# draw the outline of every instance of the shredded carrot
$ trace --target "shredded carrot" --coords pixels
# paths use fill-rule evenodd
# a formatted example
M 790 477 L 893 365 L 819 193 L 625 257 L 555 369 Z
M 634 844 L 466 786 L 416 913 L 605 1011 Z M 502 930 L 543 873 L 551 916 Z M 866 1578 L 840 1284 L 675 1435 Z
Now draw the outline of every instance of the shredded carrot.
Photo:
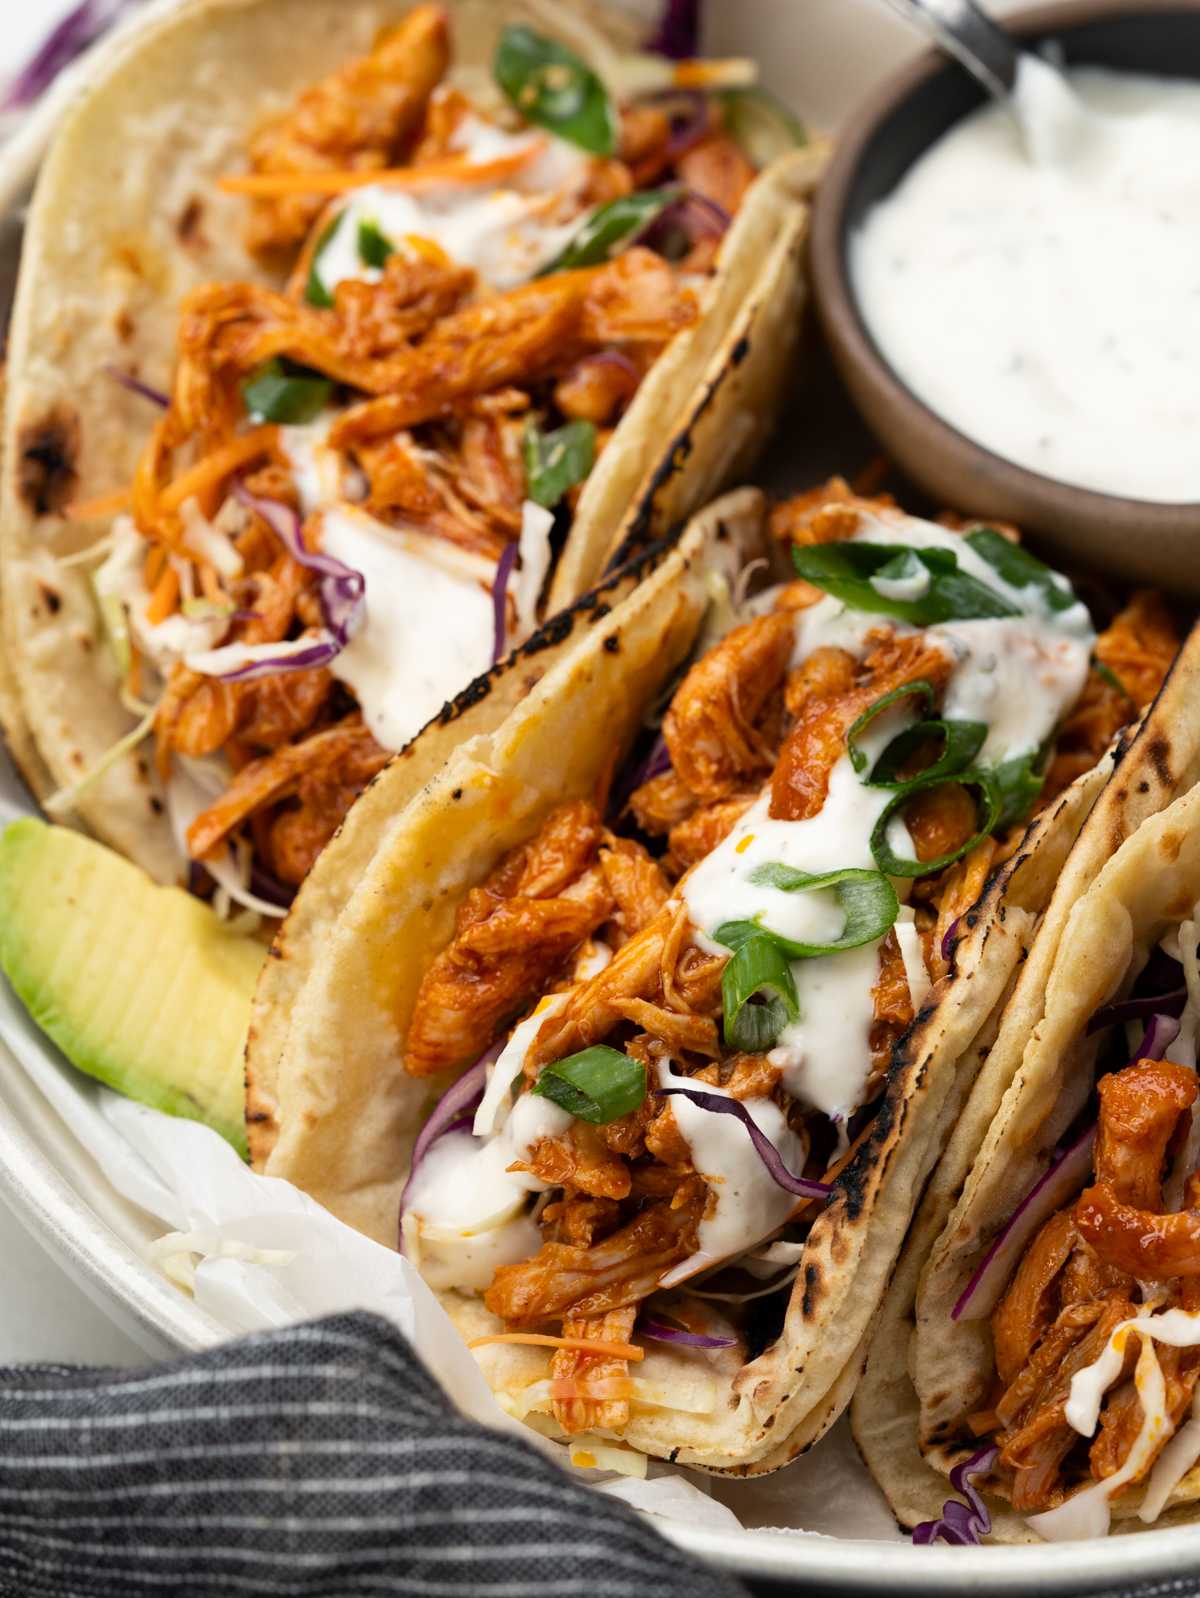
M 274 424 L 267 424 L 235 438 L 185 471 L 165 488 L 159 496 L 161 509 L 170 512 L 178 511 L 187 498 L 198 495 L 227 476 L 239 466 L 270 450 L 275 444 L 278 429 Z
M 179 596 L 180 586 L 179 573 L 173 565 L 167 565 L 154 589 L 150 604 L 146 612 L 146 620 L 151 625 L 155 625 L 165 620 L 174 610 Z
M 470 185 L 490 182 L 515 174 L 545 147 L 545 140 L 538 138 L 517 152 L 487 162 L 472 163 L 459 156 L 429 162 L 419 167 L 237 174 L 220 179 L 217 186 L 224 192 L 263 198 L 282 197 L 293 193 L 338 194 L 377 183 L 417 190 L 455 183 Z
M 522 1343 L 574 1350 L 596 1357 L 618 1358 L 638 1362 L 644 1358 L 644 1350 L 636 1345 L 570 1337 L 560 1337 L 544 1334 L 518 1332 L 486 1335 L 470 1340 L 467 1345 L 471 1349 L 485 1344 L 498 1343 Z
M 76 502 L 67 506 L 63 513 L 66 518 L 72 520 L 86 520 L 113 515 L 128 509 L 131 497 L 131 489 L 125 488 L 89 501 Z
M 168 559 L 166 550 L 160 544 L 152 543 L 147 551 L 143 567 L 143 580 L 146 587 L 152 592 L 157 586 L 167 564 Z
M 141 695 L 142 682 L 141 673 L 142 658 L 136 642 L 130 638 L 130 662 L 127 680 L 127 688 L 130 695 L 135 699 L 139 699 Z
M 216 570 L 209 561 L 201 561 L 198 568 L 202 593 L 206 599 L 218 607 L 222 607 L 229 603 L 229 597 L 221 586 Z

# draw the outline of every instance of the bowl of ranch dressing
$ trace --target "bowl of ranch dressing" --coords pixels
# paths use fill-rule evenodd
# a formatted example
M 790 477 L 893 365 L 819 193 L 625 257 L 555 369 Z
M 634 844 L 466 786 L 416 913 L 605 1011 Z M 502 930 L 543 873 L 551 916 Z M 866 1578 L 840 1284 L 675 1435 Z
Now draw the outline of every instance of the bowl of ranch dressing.
M 811 245 L 817 306 L 836 360 L 853 398 L 899 466 L 934 497 L 952 506 L 1017 522 L 1040 536 L 1059 558 L 1200 595 L 1200 7 L 1075 0 L 1004 19 L 1024 50 L 1010 104 L 993 103 L 958 64 L 931 53 L 897 76 L 860 110 L 817 197 Z

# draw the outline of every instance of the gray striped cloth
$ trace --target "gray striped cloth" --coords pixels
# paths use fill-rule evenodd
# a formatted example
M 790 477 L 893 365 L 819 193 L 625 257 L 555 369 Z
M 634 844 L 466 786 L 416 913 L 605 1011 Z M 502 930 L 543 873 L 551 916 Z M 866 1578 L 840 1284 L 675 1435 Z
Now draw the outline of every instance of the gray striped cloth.
M 211 1595 L 324 1598 L 395 1594 L 429 1598 L 745 1598 L 745 1588 L 673 1548 L 623 1506 L 572 1481 L 531 1445 L 491 1432 L 460 1416 L 395 1329 L 375 1315 L 346 1314 L 232 1343 L 174 1363 L 133 1371 L 42 1364 L 0 1370 L 0 1594 L 7 1598 L 206 1598 Z

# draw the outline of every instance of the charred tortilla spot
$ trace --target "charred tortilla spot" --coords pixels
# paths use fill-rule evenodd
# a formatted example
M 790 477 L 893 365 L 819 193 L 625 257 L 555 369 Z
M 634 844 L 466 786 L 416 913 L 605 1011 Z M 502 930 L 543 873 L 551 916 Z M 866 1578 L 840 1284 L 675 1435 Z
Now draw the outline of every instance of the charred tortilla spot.
M 806 1266 L 804 1275 L 805 1287 L 802 1303 L 803 1314 L 807 1317 L 811 1317 L 814 1311 L 814 1300 L 820 1286 L 820 1269 L 815 1263 L 811 1263 Z
M 680 1448 L 676 1447 L 670 1453 L 668 1457 L 668 1462 L 673 1464 L 675 1462 L 680 1451 Z
M 605 638 L 603 646 L 606 652 L 615 654 L 620 652 L 620 638 L 615 634 Z
M 773 1427 L 776 1418 L 775 1414 L 772 1414 L 767 1417 L 762 1426 L 762 1431 L 765 1432 L 769 1430 Z
M 1173 787 L 1174 779 L 1169 763 L 1171 748 L 1169 740 L 1161 736 L 1153 739 L 1150 743 L 1147 751 L 1154 766 L 1156 774 L 1164 787 Z
M 191 254 L 203 253 L 209 249 L 209 242 L 203 230 L 204 209 L 201 201 L 194 196 L 188 200 L 175 225 L 176 235 L 183 248 Z
M 268 1120 L 268 1116 L 266 1112 L 258 1112 L 252 1113 L 248 1112 L 246 1118 L 248 1122 L 255 1123 L 260 1123 Z
M 452 797 L 454 800 L 458 800 L 462 798 L 463 789 L 460 787 L 452 791 Z
M 18 494 L 23 504 L 37 516 L 56 514 L 71 500 L 78 483 L 77 463 L 80 445 L 80 423 L 76 411 L 60 404 L 38 421 L 24 424 L 18 438 Z
M 731 366 L 735 368 L 741 364 L 750 352 L 750 342 L 748 336 L 744 336 L 737 341 L 731 352 L 730 359 Z
M 1150 789 L 1150 785 L 1148 781 L 1142 781 L 1138 787 L 1138 792 L 1143 794 L 1148 793 Z
M 719 541 L 727 541 L 730 537 L 728 529 L 726 525 L 723 521 L 718 521 L 715 535 L 715 539 Z
M 592 619 L 595 623 L 601 620 L 611 613 L 611 607 L 607 604 L 599 604 L 596 608 L 596 614 Z
M 132 339 L 136 330 L 135 325 L 127 309 L 123 306 L 115 315 L 113 321 L 114 330 L 122 342 L 127 343 Z
M 280 959 L 283 958 L 282 951 L 273 944 L 268 951 L 270 958 Z
M 155 795 L 151 795 L 149 799 L 150 810 L 156 815 L 162 815 L 164 807 L 161 800 Z
M 51 614 L 57 614 L 61 607 L 61 596 L 53 589 L 43 582 L 39 582 L 38 587 L 44 604 Z

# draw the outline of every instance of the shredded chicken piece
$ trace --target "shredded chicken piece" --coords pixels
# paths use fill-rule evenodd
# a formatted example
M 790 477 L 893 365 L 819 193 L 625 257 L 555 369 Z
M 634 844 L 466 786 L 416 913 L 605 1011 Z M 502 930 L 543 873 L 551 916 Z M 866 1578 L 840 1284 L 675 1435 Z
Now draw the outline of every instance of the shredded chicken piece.
M 905 810 L 904 821 L 913 842 L 915 858 L 922 863 L 934 861 L 958 851 L 978 831 L 978 806 L 968 789 L 957 783 L 949 782 L 918 793 Z
M 1198 1089 L 1196 1073 L 1165 1060 L 1143 1059 L 1122 1070 L 1105 1075 L 1097 1085 L 1101 1108 L 1095 1154 L 1096 1181 L 1110 1187 L 1115 1198 L 1142 1211 L 1157 1212 L 1162 1208 L 1161 1184 L 1167 1148 L 1181 1117 L 1196 1101 Z M 1195 1273 L 1172 1271 L 1170 1275 Z
M 1013 1382 L 1053 1323 L 1057 1313 L 1057 1304 L 1053 1291 L 1060 1273 L 1078 1242 L 1078 1235 L 1069 1209 L 1056 1213 L 1042 1228 L 1022 1260 L 1014 1277 L 991 1319 L 997 1372 L 1001 1380 L 1008 1384 Z
M 1200 1272 L 1200 1210 L 1163 1215 L 1161 1185 L 1168 1149 L 1198 1094 L 1195 1074 L 1168 1062 L 1143 1060 L 1100 1081 L 1101 1108 L 1095 1153 L 1096 1182 L 1074 1205 L 1049 1218 L 1030 1245 L 992 1319 L 998 1377 L 1007 1388 L 994 1406 L 1000 1423 L 1001 1465 L 1014 1471 L 1012 1502 L 1018 1510 L 1043 1509 L 1062 1499 L 1061 1468 L 1078 1437 L 1064 1417 L 1073 1374 L 1096 1361 L 1118 1322 L 1134 1318 L 1150 1284 L 1165 1292 L 1167 1301 L 1193 1302 Z M 1110 1387 L 1090 1457 L 1097 1480 L 1121 1468 L 1141 1427 L 1141 1410 L 1131 1381 L 1138 1339 L 1128 1338 L 1123 1366 Z M 1164 1429 L 1162 1445 L 1187 1409 L 1200 1366 L 1200 1353 L 1161 1349 L 1171 1427 Z M 1192 1178 L 1186 1191 L 1188 1205 L 1200 1202 L 1200 1181 Z
M 771 818 L 801 820 L 819 813 L 827 796 L 830 771 L 846 750 L 847 733 L 862 712 L 882 696 L 907 683 L 926 680 L 940 696 L 954 668 L 953 657 L 921 633 L 902 637 L 883 631 L 870 635 L 875 642 L 863 665 L 858 686 L 847 692 L 808 702 L 784 744 L 772 778 Z
M 513 1171 L 528 1171 L 548 1186 L 568 1188 L 595 1198 L 618 1200 L 626 1198 L 630 1191 L 630 1177 L 625 1163 L 603 1137 L 603 1129 L 584 1121 L 576 1120 L 564 1135 L 541 1139 L 532 1150 L 528 1162 L 517 1161 L 507 1168 Z
M 589 420 L 598 427 L 610 426 L 636 391 L 641 381 L 639 370 L 617 352 L 600 352 L 584 357 L 559 381 L 554 390 L 555 405 L 564 416 Z
M 825 484 L 781 502 L 771 513 L 769 524 L 772 535 L 783 543 L 805 545 L 837 541 L 851 537 L 857 529 L 860 512 L 873 515 L 895 507 L 894 497 L 887 494 L 871 498 L 856 496 L 843 478 L 835 476 Z
M 868 1101 L 884 1081 L 891 1062 L 893 1044 L 906 1032 L 914 1017 L 907 973 L 894 929 L 889 929 L 879 948 L 880 972 L 872 993 L 874 1019 L 870 1035 L 872 1070 L 865 1086 Z
M 549 1204 L 542 1212 L 539 1224 L 545 1239 L 579 1248 L 588 1248 L 617 1229 L 622 1223 L 621 1211 L 617 1202 L 610 1198 L 584 1197 L 565 1197 L 560 1201 Z
M 853 690 L 860 668 L 858 660 L 847 651 L 837 647 L 824 646 L 816 649 L 798 666 L 789 671 L 786 681 L 785 703 L 788 714 L 795 718 L 812 702 Z
M 593 862 L 604 832 L 594 806 L 579 801 L 552 811 L 535 838 L 506 855 L 481 888 L 474 889 L 457 912 L 455 937 L 426 974 L 419 991 L 406 1042 L 405 1069 L 414 1076 L 426 1075 L 479 1056 L 502 1021 L 517 1014 L 548 987 L 565 965 L 572 951 L 614 912 L 614 900 L 601 871 Z
M 603 1040 L 625 1017 L 613 1001 L 631 998 L 655 998 L 661 990 L 664 950 L 675 923 L 675 913 L 670 902 L 641 933 L 627 941 L 603 970 L 569 995 L 561 1011 L 543 1023 L 526 1056 L 526 1069 L 533 1071 L 548 1062 L 560 1059 Z
M 640 933 L 655 919 L 670 895 L 671 888 L 659 865 L 642 846 L 632 840 L 620 838 L 608 834 L 608 845 L 599 852 L 599 863 L 616 906 L 613 921 L 621 936 L 613 942 L 617 946 Z
M 753 1098 L 771 1098 L 783 1077 L 782 1067 L 771 1063 L 765 1054 L 738 1053 L 728 1061 L 708 1066 L 692 1074 L 692 1080 L 723 1088 L 733 1097 L 741 1101 Z
M 352 60 L 326 79 L 305 91 L 291 110 L 259 131 L 250 142 L 252 170 L 265 174 L 386 167 L 394 158 L 400 146 L 420 125 L 430 95 L 446 71 L 450 53 L 447 15 L 439 4 L 418 5 L 400 25 L 384 34 L 369 55 Z M 322 207 L 321 196 L 293 194 L 274 200 L 256 200 L 247 243 L 256 254 L 274 255 L 300 244 Z
M 946 868 L 940 875 L 917 887 L 913 896 L 923 898 L 936 907 L 936 923 L 923 937 L 926 966 L 933 981 L 938 981 L 949 972 L 950 962 L 942 953 L 943 942 L 950 929 L 980 898 L 997 853 L 995 837 L 987 836 L 979 841 L 966 855 Z
M 642 784 L 630 797 L 629 806 L 638 827 L 652 837 L 668 833 L 672 827 L 685 820 L 696 810 L 701 800 L 672 769 Z
M 735 214 L 757 173 L 736 141 L 725 132 L 712 132 L 678 158 L 676 168 L 679 178 L 690 192 L 698 195 L 716 205 L 730 217 Z
M 1093 664 L 1083 692 L 1061 728 L 1038 802 L 1038 809 L 1051 801 L 1074 780 L 1095 765 L 1120 729 L 1147 707 L 1157 693 L 1179 648 L 1179 640 L 1160 594 L 1142 589 L 1097 639 L 1094 656 L 1118 681 L 1120 689 Z
M 552 1412 L 566 1434 L 602 1429 L 620 1432 L 629 1420 L 628 1400 L 592 1400 L 576 1398 L 552 1401 Z M 579 1381 L 586 1384 L 629 1376 L 628 1361 L 622 1358 L 603 1358 L 577 1350 L 557 1349 L 554 1354 L 551 1371 L 551 1381 Z M 585 1338 L 591 1341 L 629 1344 L 639 1308 L 635 1304 L 612 1310 L 602 1316 L 564 1319 L 562 1336 Z
M 670 863 L 678 873 L 707 856 L 732 832 L 737 823 L 759 796 L 755 793 L 738 794 L 703 806 L 692 815 L 669 830 L 668 838 Z
M 553 1320 L 570 1311 L 570 1319 L 590 1318 L 638 1302 L 653 1292 L 663 1274 L 676 1262 L 696 1250 L 696 1232 L 707 1200 L 707 1190 L 701 1178 L 685 1178 L 676 1193 L 679 1203 L 656 1202 L 648 1204 L 630 1222 L 588 1250 L 554 1242 L 544 1243 L 538 1253 L 522 1263 L 498 1267 L 483 1302 L 489 1311 L 502 1317 L 508 1330 L 521 1330 Z
M 200 860 L 217 856 L 228 836 L 255 812 L 293 796 L 300 798 L 297 810 L 280 815 L 272 830 L 279 834 L 281 858 L 273 858 L 274 871 L 285 881 L 299 882 L 323 846 L 328 842 L 356 796 L 392 757 L 376 743 L 357 711 L 335 725 L 244 766 L 221 798 L 192 824 L 187 835 L 191 855 Z
M 663 733 L 676 775 L 692 792 L 706 800 L 723 799 L 745 786 L 747 779 L 769 773 L 776 754 L 755 726 L 783 677 L 794 641 L 791 617 L 785 614 L 767 614 L 734 629 L 690 669 L 674 697 L 663 723 Z

